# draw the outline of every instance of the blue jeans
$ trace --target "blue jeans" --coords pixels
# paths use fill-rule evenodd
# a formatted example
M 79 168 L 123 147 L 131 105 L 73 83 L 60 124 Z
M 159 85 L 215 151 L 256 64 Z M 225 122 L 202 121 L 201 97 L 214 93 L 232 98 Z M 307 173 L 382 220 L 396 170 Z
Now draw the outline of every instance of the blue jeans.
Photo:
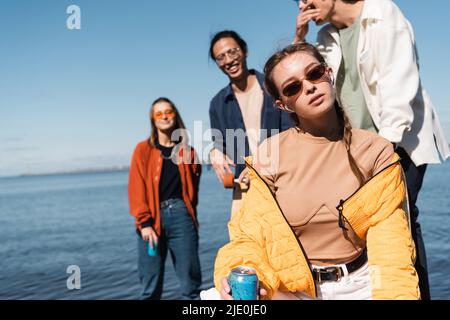
M 182 199 L 171 199 L 164 202 L 164 204 L 161 208 L 161 235 L 158 241 L 158 254 L 155 256 L 149 256 L 147 250 L 149 244 L 138 235 L 138 270 L 140 281 L 142 286 L 141 297 L 142 300 L 157 300 L 161 299 L 163 289 L 164 269 L 167 252 L 170 251 L 175 271 L 180 283 L 181 293 L 181 299 L 188 300 L 199 299 L 199 295 L 201 282 L 201 272 L 198 251 L 198 232 L 191 217 L 190 216 Z

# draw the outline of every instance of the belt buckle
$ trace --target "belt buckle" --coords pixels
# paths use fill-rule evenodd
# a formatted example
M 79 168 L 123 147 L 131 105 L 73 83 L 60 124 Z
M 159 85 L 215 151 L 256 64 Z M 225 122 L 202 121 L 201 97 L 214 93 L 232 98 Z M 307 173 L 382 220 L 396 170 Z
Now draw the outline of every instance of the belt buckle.
M 161 202 L 161 208 L 164 208 L 169 206 L 170 205 L 169 200 L 165 200 Z
M 317 279 L 316 279 L 319 284 L 320 284 L 327 281 L 333 281 L 338 282 L 342 279 L 343 275 L 342 268 L 340 267 L 328 267 L 324 268 L 314 269 L 314 271 L 316 274 Z M 322 280 L 321 272 L 330 273 L 332 273 L 336 275 L 336 280 Z
M 324 269 L 327 272 L 336 274 L 337 279 L 334 281 L 339 282 L 343 276 L 342 268 L 340 267 L 328 267 Z
M 321 273 L 321 269 L 313 269 L 314 273 L 315 271 L 316 277 L 318 279 L 316 279 L 319 284 L 323 283 L 322 282 Z
M 322 270 L 327 273 L 336 275 L 336 280 L 329 280 L 328 281 L 332 281 L 337 282 L 341 281 L 343 275 L 342 274 L 342 268 L 340 267 L 325 267 L 327 268 L 323 268 Z M 322 280 L 322 278 L 323 277 L 319 276 L 320 280 Z M 323 281 L 319 282 L 321 283 L 325 281 Z

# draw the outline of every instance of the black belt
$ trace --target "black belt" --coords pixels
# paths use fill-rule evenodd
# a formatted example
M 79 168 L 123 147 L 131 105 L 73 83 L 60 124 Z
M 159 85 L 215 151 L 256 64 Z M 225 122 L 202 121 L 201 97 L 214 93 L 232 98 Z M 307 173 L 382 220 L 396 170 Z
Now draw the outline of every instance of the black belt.
M 327 267 L 314 269 L 312 271 L 313 278 L 320 283 L 324 282 L 333 281 L 338 281 L 343 277 L 344 273 L 341 267 Z M 349 274 L 357 270 L 363 266 L 367 261 L 367 252 L 365 249 L 362 254 L 357 258 L 351 262 L 345 265 Z

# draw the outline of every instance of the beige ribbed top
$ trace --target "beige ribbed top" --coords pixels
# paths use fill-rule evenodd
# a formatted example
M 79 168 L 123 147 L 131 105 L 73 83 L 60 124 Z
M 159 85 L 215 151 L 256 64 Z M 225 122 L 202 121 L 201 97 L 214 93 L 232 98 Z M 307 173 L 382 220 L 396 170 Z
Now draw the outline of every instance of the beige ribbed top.
M 264 97 L 263 92 L 260 85 L 255 77 L 252 87 L 247 92 L 241 93 L 235 93 L 236 98 L 238 102 L 243 118 L 244 123 L 249 144 L 249 148 L 252 155 L 255 154 L 260 141 L 261 114 Z
M 347 263 L 355 259 L 365 247 L 365 242 L 358 237 L 346 222 L 347 231 L 339 227 L 337 207 L 341 199 L 345 199 L 353 194 L 359 187 L 358 180 L 351 170 L 343 141 L 338 137 L 315 137 L 296 128 L 292 128 L 282 133 L 265 140 L 258 149 L 258 153 L 254 160 L 254 166 L 272 190 L 283 213 L 299 239 L 311 263 L 317 265 L 327 265 Z M 351 151 L 361 170 L 367 180 L 382 169 L 390 164 L 394 151 L 391 143 L 385 139 L 371 132 L 358 129 L 352 129 L 352 138 Z

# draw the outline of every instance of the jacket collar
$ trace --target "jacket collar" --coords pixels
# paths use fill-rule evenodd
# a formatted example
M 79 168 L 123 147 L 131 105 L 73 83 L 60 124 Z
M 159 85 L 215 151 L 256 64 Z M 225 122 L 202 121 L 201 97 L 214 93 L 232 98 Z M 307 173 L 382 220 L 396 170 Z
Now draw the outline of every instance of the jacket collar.
M 365 21 L 370 19 L 375 20 L 383 20 L 382 4 L 380 0 L 365 0 L 361 15 L 361 23 Z
M 365 0 L 361 15 L 360 23 L 362 27 L 366 26 L 368 21 L 373 20 L 383 20 L 382 4 L 380 0 Z M 340 43 L 340 38 L 338 30 L 334 25 L 329 24 L 324 27 L 324 30 L 328 32 L 333 38 L 337 42 L 335 43 Z

